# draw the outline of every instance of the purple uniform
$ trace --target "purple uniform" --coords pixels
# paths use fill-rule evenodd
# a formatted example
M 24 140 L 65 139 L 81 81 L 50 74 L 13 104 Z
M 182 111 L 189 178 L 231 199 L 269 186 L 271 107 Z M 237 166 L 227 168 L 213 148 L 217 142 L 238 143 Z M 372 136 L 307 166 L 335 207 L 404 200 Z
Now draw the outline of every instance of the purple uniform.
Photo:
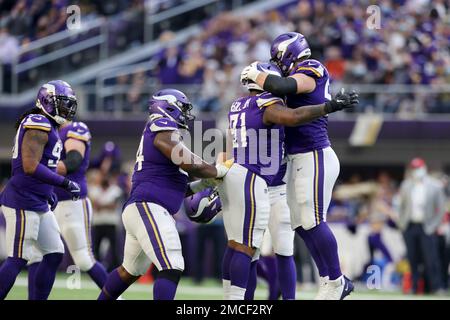
M 48 133 L 48 141 L 44 149 L 40 163 L 55 172 L 60 156 L 62 149 L 62 144 L 56 126 L 52 123 L 44 115 L 32 114 L 24 118 L 17 131 L 13 152 L 12 163 L 12 175 L 5 188 L 2 194 L 1 204 L 11 208 L 27 210 L 38 212 L 45 212 L 49 211 L 48 200 L 53 192 L 54 187 L 23 172 L 21 149 L 24 133 L 28 129 L 42 130 Z
M 174 214 L 179 210 L 184 199 L 187 189 L 188 175 L 184 172 L 154 146 L 154 140 L 158 132 L 167 131 L 173 131 L 178 130 L 177 124 L 173 121 L 167 118 L 160 117 L 155 119 L 151 117 L 144 129 L 137 154 L 137 158 L 132 179 L 132 187 L 131 194 L 125 206 L 131 203 L 138 202 L 149 202 L 157 204 L 165 208 L 170 214 Z
M 86 124 L 82 122 L 73 122 L 59 129 L 59 133 L 63 146 L 67 139 L 75 139 L 84 142 L 86 147 L 84 157 L 80 166 L 76 171 L 67 175 L 67 178 L 79 184 L 81 191 L 80 198 L 86 198 L 87 194 L 87 183 L 85 175 L 89 165 L 89 160 L 91 148 L 91 135 L 89 130 Z M 59 201 L 71 200 L 71 196 L 68 192 L 61 188 L 57 187 L 56 186 L 55 191 L 57 195 Z M 64 160 L 66 156 L 65 150 L 63 148 L 61 155 L 61 160 Z
M 286 148 L 288 154 L 304 153 L 328 147 L 330 143 L 327 130 L 328 120 L 328 116 L 324 116 L 311 122 L 295 127 L 288 127 L 285 129 L 286 135 Z M 316 88 L 311 93 L 293 94 L 287 96 L 287 105 L 291 108 L 295 108 L 310 105 L 320 104 L 332 99 L 329 90 L 329 74 L 327 70 L 318 60 L 308 59 L 300 63 L 297 67 L 291 74 L 292 75 L 299 73 L 312 77 L 316 82 Z
M 237 99 L 232 105 L 228 115 L 229 119 L 229 125 L 233 138 L 233 147 L 235 162 L 262 177 L 270 186 L 280 168 L 281 161 L 283 157 L 283 150 L 284 130 L 283 126 L 277 125 L 266 125 L 263 121 L 264 108 L 275 104 L 284 105 L 284 101 L 268 92 L 264 92 L 253 96 L 248 96 Z
M 287 184 L 283 181 L 283 180 L 286 174 L 287 169 L 287 165 L 285 162 L 283 165 L 282 163 L 278 172 L 273 179 L 270 184 L 268 184 L 269 187 L 273 187 Z

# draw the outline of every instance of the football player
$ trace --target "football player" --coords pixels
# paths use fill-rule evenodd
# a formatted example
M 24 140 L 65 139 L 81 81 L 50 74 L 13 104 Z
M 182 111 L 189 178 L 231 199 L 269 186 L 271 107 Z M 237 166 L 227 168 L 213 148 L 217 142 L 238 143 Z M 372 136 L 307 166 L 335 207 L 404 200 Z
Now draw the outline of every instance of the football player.
M 245 295 L 245 300 L 253 300 L 255 290 L 257 281 L 257 264 L 262 263 L 267 270 L 269 279 L 269 300 L 277 299 L 281 290 L 281 295 L 284 300 L 294 300 L 296 292 L 296 269 L 293 256 L 294 250 L 294 231 L 291 229 L 289 208 L 287 204 L 286 185 L 283 180 L 285 176 L 287 166 L 285 162 L 281 166 L 276 176 L 268 187 L 270 203 L 270 213 L 268 227 L 264 234 L 261 250 L 261 259 L 253 259 L 250 272 L 250 276 Z
M 87 194 L 87 183 L 85 175 L 89 165 L 89 160 L 91 148 L 91 135 L 89 129 L 85 123 L 81 122 L 67 122 L 59 128 L 59 134 L 63 145 L 63 149 L 61 155 L 61 161 L 58 162 L 57 173 L 65 176 L 69 179 L 74 181 L 80 185 L 80 199 L 76 201 L 71 201 L 71 195 L 65 190 L 61 188 L 55 188 L 55 192 L 58 198 L 58 204 L 54 211 L 60 230 L 75 264 L 79 267 L 81 271 L 87 272 L 94 282 L 102 289 L 107 276 L 107 272 L 103 265 L 96 261 L 92 252 L 91 237 L 92 206 Z M 32 258 L 31 264 L 28 266 L 29 292 L 29 296 L 32 296 L 35 273 L 42 258 L 38 251 Z
M 292 226 L 305 242 L 319 270 L 320 278 L 320 287 L 316 299 L 327 299 L 336 300 L 345 298 L 354 289 L 351 281 L 342 275 L 340 265 L 336 240 L 326 221 L 326 215 L 331 198 L 332 190 L 340 170 L 339 160 L 332 148 L 328 137 L 327 126 L 328 118 L 324 115 L 309 123 L 294 127 L 286 128 L 286 145 L 288 156 L 288 202 L 291 213 Z M 307 105 L 325 103 L 331 100 L 331 96 L 329 88 L 330 80 L 327 69 L 317 60 L 309 59 L 311 51 L 305 38 L 301 33 L 290 32 L 278 36 L 271 45 L 271 61 L 281 69 L 283 77 L 258 70 L 256 62 L 245 68 L 241 75 L 243 79 L 254 81 L 265 90 L 279 96 L 286 96 L 288 106 L 292 108 L 302 108 Z
M 130 196 L 125 205 L 122 217 L 126 232 L 123 264 L 110 273 L 98 300 L 109 300 L 116 299 L 140 276 L 144 274 L 152 261 L 159 271 L 153 287 L 153 299 L 158 300 L 169 300 L 174 299 L 179 280 L 184 267 L 180 239 L 172 215 L 176 213 L 180 208 L 185 196 L 198 192 L 214 184 L 215 178 L 222 178 L 227 172 L 233 161 L 210 165 L 194 154 L 183 144 L 179 129 L 187 129 L 187 121 L 194 118 L 190 114 L 192 106 L 185 94 L 175 89 L 166 89 L 156 92 L 149 101 L 149 118 L 144 129 L 136 156 L 136 162 L 132 179 L 132 188 Z M 196 181 L 188 185 L 188 174 L 200 178 L 210 178 Z
M 279 170 L 284 151 L 283 145 L 284 137 L 283 126 L 297 126 L 312 120 L 320 118 L 329 113 L 353 106 L 357 101 L 357 94 L 340 94 L 330 101 L 323 101 L 315 105 L 294 109 L 286 108 L 284 100 L 270 93 L 266 92 L 255 82 L 243 77 L 242 82 L 249 90 L 249 95 L 237 99 L 232 105 L 228 114 L 229 122 L 229 132 L 232 137 L 232 146 L 227 147 L 227 158 L 234 158 L 235 162 L 221 184 L 218 189 L 223 206 L 224 223 L 228 239 L 228 245 L 224 255 L 223 266 L 224 299 L 240 300 L 244 298 L 250 272 L 252 259 L 260 246 L 264 232 L 268 225 L 270 208 L 270 202 L 268 188 L 273 182 Z M 255 63 L 255 68 L 261 73 L 269 73 L 277 77 L 280 72 L 271 64 Z
M 31 257 L 33 245 L 44 256 L 35 273 L 35 281 L 32 299 L 47 299 L 54 283 L 57 268 L 62 260 L 64 248 L 55 216 L 52 212 L 56 205 L 57 199 L 53 191 L 55 187 L 60 187 L 68 192 L 69 199 L 76 200 L 81 196 L 80 186 L 66 177 L 56 173 L 58 161 L 63 147 L 57 129 L 66 121 L 72 119 L 76 112 L 77 102 L 75 95 L 69 84 L 60 80 L 54 80 L 45 84 L 39 89 L 36 102 L 36 107 L 30 110 L 20 117 L 16 124 L 17 130 L 12 158 L 12 176 L 8 182 L 2 194 L 1 203 L 6 222 L 6 245 L 8 252 L 8 257 L 0 269 L 0 299 L 4 299 L 13 285 L 18 274 Z

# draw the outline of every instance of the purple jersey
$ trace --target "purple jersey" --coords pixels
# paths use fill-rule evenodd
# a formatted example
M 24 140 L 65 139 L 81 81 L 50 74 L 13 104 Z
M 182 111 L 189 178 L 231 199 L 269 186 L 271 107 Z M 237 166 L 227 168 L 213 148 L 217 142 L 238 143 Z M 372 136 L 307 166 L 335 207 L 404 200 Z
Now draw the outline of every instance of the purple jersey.
M 187 189 L 188 175 L 157 149 L 154 145 L 154 139 L 159 132 L 166 131 L 173 131 L 178 130 L 177 124 L 173 121 L 164 117 L 153 117 L 151 116 L 144 129 L 136 157 L 136 162 L 132 179 L 132 188 L 130 196 L 125 206 L 131 203 L 138 202 L 150 202 L 158 204 L 168 210 L 170 214 L 175 214 L 180 208 L 185 196 Z
M 304 153 L 330 146 L 327 129 L 328 121 L 328 117 L 324 116 L 311 122 L 295 127 L 286 127 L 286 148 L 288 154 Z M 327 70 L 318 60 L 309 59 L 300 63 L 297 67 L 291 74 L 292 75 L 299 73 L 312 77 L 316 82 L 315 90 L 309 93 L 293 94 L 287 96 L 287 105 L 291 108 L 295 108 L 310 105 L 320 104 L 332 99 L 329 90 L 329 74 Z
M 12 175 L 5 188 L 2 194 L 1 204 L 13 208 L 41 212 L 49 211 L 48 200 L 53 192 L 54 187 L 24 173 L 22 163 L 21 148 L 24 134 L 27 129 L 41 130 L 48 133 L 48 141 L 44 148 L 43 154 L 40 163 L 55 172 L 62 148 L 62 143 L 59 136 L 57 128 L 50 120 L 43 115 L 32 114 L 25 117 L 22 121 L 16 133 L 12 159 Z
M 283 180 L 286 174 L 287 169 L 287 165 L 288 164 L 284 163 L 283 164 L 282 163 L 278 172 L 271 182 L 272 183 L 268 184 L 269 187 L 273 187 L 283 185 L 287 183 L 283 181 Z
M 245 167 L 250 171 L 255 173 L 262 177 L 270 185 L 280 168 L 281 161 L 283 157 L 283 152 L 284 128 L 279 125 L 266 125 L 263 121 L 263 116 L 265 108 L 275 104 L 284 105 L 284 101 L 280 98 L 273 95 L 267 92 L 263 92 L 254 96 L 247 96 L 237 99 L 232 105 L 228 114 L 229 122 L 229 128 L 231 132 L 233 140 L 233 149 L 235 162 Z
M 68 179 L 77 183 L 80 185 L 81 191 L 80 197 L 84 199 L 87 195 L 87 183 L 85 174 L 89 166 L 89 160 L 91 148 L 91 135 L 89 130 L 86 124 L 82 122 L 73 122 L 63 127 L 58 131 L 64 147 L 65 142 L 68 139 L 75 139 L 84 142 L 86 148 L 84 156 L 82 162 L 80 166 L 75 172 L 71 173 L 66 176 Z M 55 193 L 58 195 L 58 201 L 71 200 L 71 194 L 59 187 L 55 187 Z M 66 157 L 66 153 L 64 148 L 61 154 L 61 160 L 64 160 Z

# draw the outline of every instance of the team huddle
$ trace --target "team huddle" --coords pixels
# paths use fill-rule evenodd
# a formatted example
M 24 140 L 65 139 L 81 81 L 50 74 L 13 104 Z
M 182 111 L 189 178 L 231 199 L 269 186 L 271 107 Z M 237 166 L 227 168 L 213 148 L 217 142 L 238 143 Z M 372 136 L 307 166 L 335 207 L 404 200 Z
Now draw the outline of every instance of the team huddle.
M 52 289 L 57 270 L 64 253 L 63 237 L 75 263 L 81 270 L 87 272 L 100 289 L 99 300 L 115 300 L 153 264 L 158 268 L 158 273 L 153 286 L 153 299 L 158 300 L 174 300 L 184 265 L 181 243 L 173 216 L 184 205 L 189 218 L 195 222 L 208 223 L 221 211 L 228 241 L 222 264 L 223 295 L 226 300 L 252 300 L 256 289 L 257 265 L 261 255 L 274 254 L 278 270 L 278 283 L 283 300 L 296 299 L 296 272 L 293 257 L 293 241 L 295 232 L 301 236 L 318 268 L 320 280 L 316 299 L 342 300 L 353 291 L 353 283 L 341 273 L 336 240 L 326 221 L 332 190 L 339 174 L 339 161 L 330 144 L 327 131 L 327 114 L 352 107 L 359 103 L 356 92 L 346 93 L 342 90 L 333 99 L 329 90 L 330 79 L 327 69 L 318 61 L 310 59 L 311 51 L 303 34 L 290 32 L 279 36 L 272 42 L 270 63 L 255 62 L 243 69 L 240 81 L 248 89 L 248 95 L 237 99 L 231 106 L 228 115 L 229 125 L 226 151 L 218 154 L 215 165 L 205 162 L 184 145 L 180 130 L 187 129 L 193 107 L 186 95 L 175 89 L 164 89 L 153 94 L 148 103 L 149 116 L 144 128 L 137 151 L 130 195 L 124 206 L 122 218 L 126 233 L 123 264 L 109 274 L 93 256 L 90 244 L 91 205 L 87 195 L 86 172 L 89 160 L 91 135 L 85 123 L 73 121 L 77 108 L 77 101 L 71 86 L 62 80 L 49 81 L 39 89 L 35 107 L 22 115 L 18 121 L 12 159 L 12 175 L 0 199 L 7 226 L 6 239 L 8 258 L 0 268 L 0 299 L 5 299 L 19 273 L 28 265 L 29 299 L 38 300 L 47 299 Z

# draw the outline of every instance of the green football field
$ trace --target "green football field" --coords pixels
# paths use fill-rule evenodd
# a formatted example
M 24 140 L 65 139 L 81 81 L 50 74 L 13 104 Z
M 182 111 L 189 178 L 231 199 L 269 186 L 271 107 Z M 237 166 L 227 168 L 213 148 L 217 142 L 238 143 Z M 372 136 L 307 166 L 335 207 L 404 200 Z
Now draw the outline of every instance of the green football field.
M 50 299 L 57 300 L 92 300 L 96 299 L 99 293 L 99 289 L 87 277 L 83 276 L 80 282 L 80 288 L 68 289 L 68 281 L 70 286 L 70 275 L 66 274 L 59 274 L 56 280 Z M 222 299 L 222 295 L 221 286 L 219 282 L 211 280 L 206 280 L 200 284 L 196 284 L 187 277 L 181 280 L 177 293 L 176 299 L 208 300 L 218 300 Z M 356 291 L 350 295 L 349 299 L 364 300 L 378 300 L 382 299 L 397 300 L 403 300 L 416 299 L 420 300 L 429 299 L 443 299 L 450 300 L 450 295 L 405 295 L 400 292 L 385 292 L 378 290 L 370 290 L 361 286 L 357 286 Z M 152 285 L 146 284 L 133 284 L 123 295 L 124 300 L 145 300 L 152 299 Z M 6 299 L 23 300 L 27 298 L 27 283 L 26 274 L 21 274 L 16 281 L 14 287 Z M 312 286 L 304 287 L 298 286 L 297 291 L 297 299 L 306 300 L 314 298 L 315 290 Z M 267 289 L 264 283 L 259 283 L 255 295 L 255 299 L 261 300 L 267 298 Z

